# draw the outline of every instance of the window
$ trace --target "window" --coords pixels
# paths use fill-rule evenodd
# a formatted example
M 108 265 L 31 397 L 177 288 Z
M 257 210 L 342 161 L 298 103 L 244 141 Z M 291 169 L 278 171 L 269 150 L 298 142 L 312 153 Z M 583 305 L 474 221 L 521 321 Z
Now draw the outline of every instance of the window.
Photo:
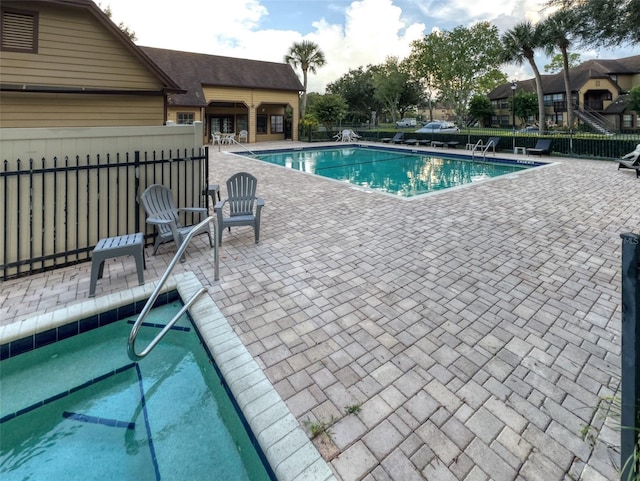
M 239 113 L 236 117 L 236 124 L 237 130 L 238 132 L 244 130 L 249 130 L 248 125 L 248 115 L 240 114 Z
M 543 102 L 545 107 L 549 107 L 552 106 L 552 95 L 548 95 L 548 94 L 543 96 Z
M 38 49 L 38 44 L 37 40 L 38 34 L 38 14 L 34 12 L 30 12 L 14 10 L 4 10 L 0 11 L 2 16 L 0 28 L 0 50 L 20 52 L 37 53 Z
M 623 114 L 622 119 L 622 127 L 625 128 L 633 128 L 633 117 L 635 117 L 631 114 Z
M 195 114 L 192 112 L 178 112 L 177 115 L 177 124 L 193 124 L 195 119 Z
M 258 114 L 257 117 L 256 132 L 259 134 L 266 134 L 267 132 L 267 115 L 262 114 Z
M 273 134 L 280 133 L 284 133 L 284 116 L 282 115 L 271 115 L 271 133 Z
M 210 129 L 211 133 L 217 132 L 224 133 L 233 133 L 233 123 L 234 119 L 233 116 L 224 115 L 222 116 L 214 116 L 210 117 Z

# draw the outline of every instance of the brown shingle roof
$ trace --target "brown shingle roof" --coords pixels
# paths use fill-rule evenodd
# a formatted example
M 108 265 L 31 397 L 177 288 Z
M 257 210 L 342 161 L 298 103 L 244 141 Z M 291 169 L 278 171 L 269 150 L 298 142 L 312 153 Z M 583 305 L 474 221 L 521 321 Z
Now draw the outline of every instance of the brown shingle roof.
M 189 92 L 179 95 L 173 95 L 170 100 L 171 105 L 198 106 L 207 105 L 201 86 L 217 86 L 290 91 L 303 91 L 303 86 L 290 65 L 283 63 L 270 62 L 219 56 L 171 50 L 148 47 L 140 47 L 145 54 L 179 85 Z
M 596 78 L 610 78 L 611 75 L 620 74 L 636 74 L 640 73 L 640 55 L 620 59 L 604 60 L 596 59 L 587 61 L 571 69 L 570 75 L 571 91 L 578 91 L 589 79 Z M 564 81 L 562 71 L 558 74 L 542 76 L 542 85 L 544 94 L 564 93 Z M 511 93 L 510 84 L 504 84 L 499 86 L 489 94 L 489 98 L 493 100 L 510 97 Z M 531 92 L 535 92 L 535 79 L 530 79 L 517 82 L 517 90 L 523 90 Z

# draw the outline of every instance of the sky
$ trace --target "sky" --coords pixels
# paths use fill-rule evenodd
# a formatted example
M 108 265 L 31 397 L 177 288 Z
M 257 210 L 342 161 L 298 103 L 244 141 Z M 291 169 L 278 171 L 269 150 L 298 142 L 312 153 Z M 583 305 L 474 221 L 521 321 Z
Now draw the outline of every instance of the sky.
M 199 53 L 277 62 L 282 62 L 292 43 L 308 40 L 315 42 L 325 54 L 326 65 L 309 74 L 308 91 L 323 93 L 327 84 L 338 79 L 352 69 L 362 66 L 382 64 L 389 55 L 402 59 L 410 53 L 412 42 L 436 30 L 450 30 L 460 25 L 468 27 L 479 21 L 488 21 L 496 25 L 501 34 L 517 23 L 527 20 L 537 22 L 547 14 L 542 5 L 544 0 L 298 0 L 93 0 L 104 8 L 110 7 L 115 24 L 122 22 L 136 34 L 138 45 Z M 594 58 L 619 58 L 638 54 L 638 47 L 601 50 L 578 51 L 582 62 Z M 524 80 L 533 76 L 529 66 L 505 65 L 501 68 L 511 80 Z M 541 73 L 550 59 L 541 53 L 535 58 Z

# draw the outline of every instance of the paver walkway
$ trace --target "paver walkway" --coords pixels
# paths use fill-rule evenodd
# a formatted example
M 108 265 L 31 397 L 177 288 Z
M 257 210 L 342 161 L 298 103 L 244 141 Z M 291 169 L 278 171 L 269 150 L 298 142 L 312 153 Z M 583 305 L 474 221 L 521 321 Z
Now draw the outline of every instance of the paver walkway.
M 354 189 L 345 184 L 218 152 L 211 151 L 211 180 L 221 184 L 234 172 L 246 170 L 258 177 L 258 194 L 265 198 L 260 243 L 255 245 L 250 227 L 224 232 L 221 254 L 221 281 L 213 282 L 213 267 L 198 261 L 197 249 L 206 250 L 206 241 L 197 239 L 183 268 L 195 272 L 299 421 L 331 421 L 331 438 L 339 454 L 330 461 L 339 479 L 384 481 L 513 480 L 616 480 L 618 433 L 605 419 L 601 399 L 618 393 L 620 364 L 620 233 L 640 231 L 640 183 L 631 171 L 618 171 L 612 162 L 563 159 L 555 166 L 410 201 Z M 3 324 L 87 298 L 90 263 L 1 283 L 0 316 Z M 138 284 L 135 275 L 116 261 L 107 264 L 96 296 Z M 159 278 L 173 251 L 169 245 L 152 258 L 147 248 L 146 282 Z M 346 406 L 361 408 L 358 414 L 346 414 Z

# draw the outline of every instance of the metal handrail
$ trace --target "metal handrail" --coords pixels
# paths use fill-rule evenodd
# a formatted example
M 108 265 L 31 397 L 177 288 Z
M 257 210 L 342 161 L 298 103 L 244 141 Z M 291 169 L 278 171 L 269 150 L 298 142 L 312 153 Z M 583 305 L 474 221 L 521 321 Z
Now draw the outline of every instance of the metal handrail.
M 194 226 L 184 239 L 178 249 L 176 253 L 138 317 L 133 326 L 128 339 L 127 352 L 130 359 L 134 361 L 138 361 L 145 357 L 158 343 L 202 293 L 206 292 L 206 288 L 202 288 L 191 297 L 184 305 L 181 309 L 164 327 L 142 352 L 136 354 L 135 347 L 135 341 L 140 328 L 144 320 L 148 314 L 160 293 L 161 290 L 175 266 L 182 257 L 186 248 L 190 242 L 193 236 L 200 232 L 201 229 L 210 222 L 214 221 L 214 217 L 210 216 L 195 226 Z M 219 262 L 217 232 L 215 225 L 213 230 L 214 256 L 214 280 L 219 280 Z
M 478 148 L 480 148 L 480 151 L 483 146 L 482 140 L 478 140 L 472 149 L 472 161 L 475 156 L 475 153 Z
M 244 149 L 253 156 L 257 155 L 245 146 L 236 140 L 234 139 L 230 139 L 230 141 L 234 144 L 241 146 Z

